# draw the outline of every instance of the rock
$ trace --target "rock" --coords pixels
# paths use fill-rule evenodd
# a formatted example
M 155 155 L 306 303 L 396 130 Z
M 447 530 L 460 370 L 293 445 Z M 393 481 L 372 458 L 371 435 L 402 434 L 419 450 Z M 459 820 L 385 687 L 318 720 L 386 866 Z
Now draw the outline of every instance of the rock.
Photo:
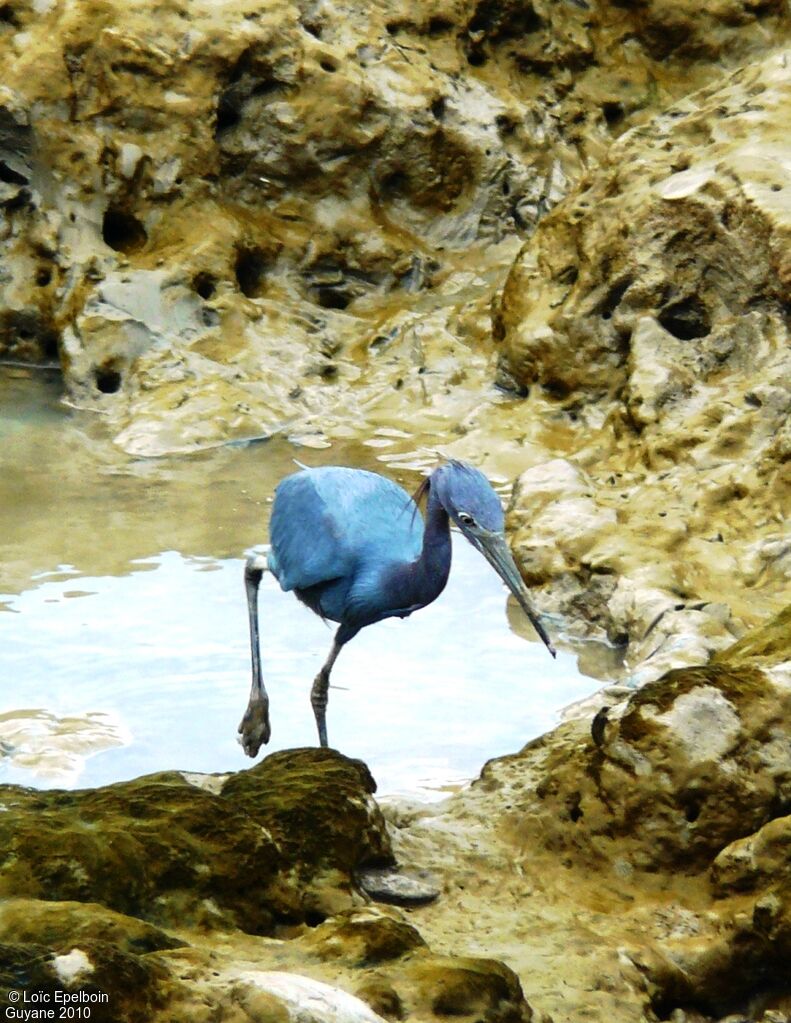
M 421 905 L 435 900 L 440 895 L 440 890 L 433 879 L 386 868 L 369 868 L 358 873 L 357 880 L 361 888 L 376 901 L 398 905 Z
M 784 256 L 791 220 L 781 178 L 786 143 L 776 136 L 791 97 L 791 77 L 780 51 L 698 92 L 615 141 L 601 164 L 543 219 L 516 259 L 494 314 L 508 376 L 565 438 L 563 457 L 523 471 L 514 489 L 508 519 L 517 558 L 544 608 L 629 648 L 626 655 L 633 686 L 657 679 L 671 667 L 701 664 L 737 639 L 746 624 L 781 608 L 788 578 L 788 539 L 783 509 L 791 499 L 785 441 L 791 392 L 783 383 L 791 370 L 785 308 L 788 273 Z
M 622 859 L 638 870 L 675 870 L 697 872 L 709 864 L 723 847 L 761 827 L 791 795 L 791 763 L 788 758 L 789 681 L 787 672 L 777 669 L 771 674 L 749 666 L 678 669 L 637 691 L 610 721 L 600 746 L 575 724 L 569 725 L 563 741 L 547 747 L 536 790 L 541 798 L 540 812 L 523 819 L 514 811 L 510 825 L 550 847 L 578 855 Z M 489 766 L 482 776 L 495 782 L 499 768 Z M 532 760 L 541 741 L 524 751 Z
M 85 940 L 99 941 L 112 946 L 124 953 L 138 955 L 161 950 L 181 947 L 184 942 L 141 920 L 121 914 L 95 903 L 51 901 L 20 898 L 4 898 L 0 904 L 0 942 L 40 944 L 53 948 L 64 948 Z
M 470 0 L 440 14 L 430 3 L 394 3 L 349 17 L 285 4 L 262 13 L 254 4 L 173 3 L 155 18 L 116 2 L 83 1 L 12 14 L 0 41 L 6 74 L 0 104 L 3 303 L 0 309 L 0 356 L 61 362 L 71 402 L 101 412 L 118 445 L 134 456 L 183 451 L 284 431 L 319 443 L 347 433 L 350 406 L 366 431 L 406 421 L 430 390 L 438 402 L 469 368 L 470 297 L 485 310 L 512 256 L 488 254 L 505 237 L 527 234 L 585 170 L 600 161 L 614 136 L 783 36 L 785 14 L 780 2 L 724 4 L 705 10 L 656 2 L 628 8 L 539 2 L 498 8 Z M 378 360 L 384 341 L 414 327 L 434 336 L 438 319 L 453 340 L 453 352 L 429 340 L 434 375 L 415 380 L 421 361 L 407 337 L 403 365 Z M 497 273 L 478 273 L 493 258 Z
M 409 967 L 410 980 L 414 986 L 413 1004 L 418 1013 L 428 1010 L 440 1018 L 450 1016 L 464 1020 L 475 1020 L 483 1017 L 495 1023 L 529 1023 L 533 1017 L 532 1010 L 525 1001 L 518 978 L 509 968 L 493 960 L 477 959 L 448 959 L 434 956 L 429 962 L 416 959 Z
M 81 1012 L 83 1019 L 87 1010 L 92 1020 L 109 1023 L 122 1019 L 135 1023 L 147 1023 L 166 1002 L 169 986 L 168 971 L 159 963 L 149 957 L 127 953 L 104 941 L 84 940 L 67 952 L 54 955 L 48 946 L 21 942 L 0 945 L 0 993 L 6 1005 L 16 1005 L 7 997 L 10 990 L 27 992 L 29 997 L 38 995 L 40 999 L 33 1008 Z M 19 1004 L 19 1011 L 32 1008 Z
M 371 966 L 399 958 L 416 949 L 425 947 L 425 943 L 416 929 L 399 917 L 371 908 L 360 910 L 347 911 L 318 926 L 302 942 L 324 959 L 343 959 L 359 966 Z
M 251 1019 L 263 1018 L 271 1018 L 283 1023 L 384 1023 L 383 1019 L 359 999 L 336 987 L 299 975 L 274 971 L 243 972 L 238 976 L 234 996 Z
M 390 851 L 383 820 L 370 796 L 371 778 L 360 765 L 328 750 L 304 750 L 275 754 L 248 771 L 229 778 L 217 794 L 191 784 L 177 773 L 164 773 L 101 788 L 64 792 L 38 792 L 7 785 L 0 788 L 0 833 L 3 852 L 0 868 L 0 894 L 54 899 L 99 902 L 110 909 L 168 925 L 235 926 L 254 933 L 268 933 L 278 918 L 298 920 L 323 916 L 357 901 L 351 872 L 366 862 L 386 862 Z
M 727 846 L 718 854 L 711 866 L 712 883 L 716 892 L 720 895 L 766 888 L 770 885 L 791 883 L 791 817 L 779 817 L 769 821 L 754 833 Z

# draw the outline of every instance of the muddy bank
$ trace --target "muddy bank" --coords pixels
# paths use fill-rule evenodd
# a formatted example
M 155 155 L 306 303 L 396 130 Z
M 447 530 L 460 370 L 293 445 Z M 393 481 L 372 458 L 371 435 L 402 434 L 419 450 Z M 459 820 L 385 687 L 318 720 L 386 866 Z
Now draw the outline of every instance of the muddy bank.
M 791 995 L 784 966 L 791 949 L 788 849 L 791 799 L 789 633 L 790 609 L 703 667 L 675 670 L 638 692 L 593 735 L 588 722 L 570 721 L 512 756 L 489 762 L 474 785 L 435 807 L 397 802 L 377 807 L 366 767 L 329 750 L 297 750 L 273 755 L 251 770 L 228 776 L 158 775 L 97 790 L 39 793 L 3 786 L 0 928 L 0 975 L 4 987 L 109 994 L 95 1018 L 108 1019 L 397 1020 L 579 1021 L 706 1021 L 737 1017 L 775 1023 L 791 1013 Z M 408 885 L 387 904 L 371 902 L 363 878 L 395 863 L 402 877 L 420 880 L 413 902 Z

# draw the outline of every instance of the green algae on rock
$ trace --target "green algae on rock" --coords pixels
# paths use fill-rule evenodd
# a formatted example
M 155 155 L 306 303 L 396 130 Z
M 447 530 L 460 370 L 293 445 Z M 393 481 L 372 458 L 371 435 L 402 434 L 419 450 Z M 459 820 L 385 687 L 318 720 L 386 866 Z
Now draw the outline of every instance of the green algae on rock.
M 192 784 L 176 772 L 158 774 L 93 790 L 39 792 L 7 785 L 0 788 L 4 811 L 0 816 L 0 895 L 99 902 L 113 910 L 167 925 L 235 926 L 253 933 L 269 933 L 278 919 L 302 920 L 309 914 L 323 914 L 355 902 L 352 869 L 365 863 L 386 861 L 390 854 L 384 824 L 370 798 L 370 779 L 356 763 L 331 752 L 319 758 L 311 750 L 275 755 L 273 768 L 266 761 L 226 782 L 229 791 L 216 794 Z M 276 776 L 294 782 L 291 789 L 276 786 Z
M 181 947 L 184 943 L 179 939 L 142 920 L 116 912 L 94 902 L 71 902 L 13 897 L 0 900 L 0 941 L 19 943 L 38 943 L 52 947 L 62 947 L 71 942 L 78 943 L 84 940 L 93 940 L 111 944 L 120 951 L 136 955 Z

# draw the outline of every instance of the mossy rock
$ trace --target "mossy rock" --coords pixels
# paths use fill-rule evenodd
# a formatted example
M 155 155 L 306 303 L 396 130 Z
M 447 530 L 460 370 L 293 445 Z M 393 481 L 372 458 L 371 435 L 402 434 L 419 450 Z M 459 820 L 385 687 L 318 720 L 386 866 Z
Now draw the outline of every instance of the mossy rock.
M 734 664 L 754 663 L 769 667 L 791 659 L 791 604 L 774 618 L 761 627 L 750 632 L 737 642 L 714 657 L 715 663 Z
M 232 775 L 220 790 L 222 797 L 264 825 L 290 860 L 305 869 L 333 868 L 347 874 L 360 864 L 390 864 L 394 862 L 384 820 L 372 796 L 376 789 L 374 780 L 364 762 L 347 758 L 330 749 L 312 747 L 276 752 L 251 769 Z
M 529 1023 L 533 1018 L 532 1009 L 526 1001 L 517 975 L 508 967 L 496 960 L 468 957 L 446 957 L 437 955 L 417 956 L 405 966 L 405 975 L 409 980 L 410 992 L 415 1001 L 414 1009 L 423 1016 L 428 1011 L 438 1018 L 451 1017 L 460 1020 L 478 1021 L 484 1019 L 488 1023 Z
M 323 904 L 337 909 L 352 902 L 354 868 L 391 859 L 385 824 L 371 796 L 373 782 L 363 766 L 329 750 L 298 750 L 274 755 L 250 770 L 231 777 L 217 793 L 191 783 L 177 772 L 160 773 L 101 788 L 75 791 L 36 791 L 15 786 L 0 786 L 0 895 L 64 901 L 95 902 L 118 912 L 166 926 L 225 926 L 261 934 L 270 933 L 277 919 L 304 920 L 310 914 L 327 915 Z
M 583 863 L 617 861 L 642 871 L 671 870 L 694 874 L 706 869 L 723 848 L 788 812 L 791 799 L 791 688 L 770 664 L 787 658 L 789 611 L 785 612 L 709 664 L 673 670 L 631 694 L 626 704 L 611 714 L 597 738 L 580 722 L 568 722 L 515 755 L 487 765 L 481 783 L 490 786 L 514 783 L 520 776 L 535 778 L 529 798 L 510 792 L 513 810 L 504 815 L 503 827 L 520 846 L 539 846 Z
M 342 913 L 312 930 L 301 943 L 324 960 L 338 959 L 356 967 L 367 967 L 397 959 L 417 949 L 426 947 L 424 941 L 417 930 L 394 912 L 390 913 L 374 907 L 367 907 L 360 910 L 353 910 Z
M 44 999 L 34 1007 L 59 1009 L 62 1004 L 86 1005 L 90 1007 L 90 1020 L 95 1023 L 147 1023 L 168 998 L 168 970 L 152 956 L 138 956 L 122 951 L 107 942 L 88 940 L 80 943 L 78 948 L 53 949 L 41 944 L 29 943 L 0 944 L 0 1001 L 9 1005 L 8 994 L 11 990 L 40 994 Z M 72 980 L 67 980 L 61 957 L 78 958 L 87 968 Z M 81 992 L 85 1001 L 69 1003 L 57 1001 Z
M 137 955 L 183 947 L 185 943 L 154 926 L 138 919 L 118 913 L 96 903 L 62 902 L 17 898 L 0 900 L 0 942 L 31 943 L 59 949 L 70 948 L 87 940 L 98 940 L 112 945 L 122 952 Z

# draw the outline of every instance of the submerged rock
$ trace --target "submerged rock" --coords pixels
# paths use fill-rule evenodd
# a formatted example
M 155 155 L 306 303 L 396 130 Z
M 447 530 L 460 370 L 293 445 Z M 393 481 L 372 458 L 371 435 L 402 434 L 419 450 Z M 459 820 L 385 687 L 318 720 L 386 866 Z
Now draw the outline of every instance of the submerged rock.
M 250 1018 L 270 1018 L 275 1018 L 283 1023 L 386 1023 L 383 1019 L 358 998 L 336 987 L 295 974 L 273 971 L 241 972 L 236 981 L 235 996 Z

